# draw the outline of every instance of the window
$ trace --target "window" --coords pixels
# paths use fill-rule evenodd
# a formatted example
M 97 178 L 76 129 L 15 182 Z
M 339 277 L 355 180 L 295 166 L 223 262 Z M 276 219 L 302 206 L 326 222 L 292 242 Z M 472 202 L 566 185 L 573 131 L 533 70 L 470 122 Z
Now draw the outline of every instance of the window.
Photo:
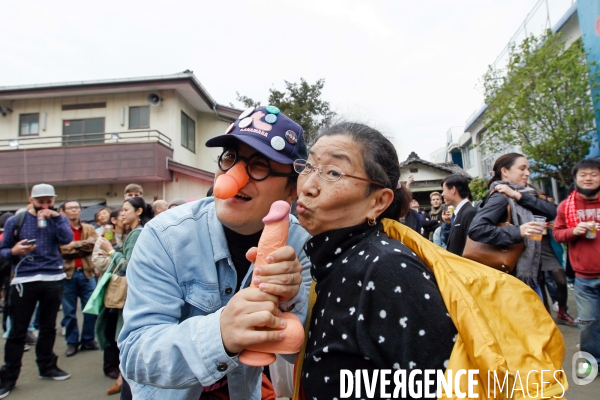
M 470 168 L 474 166 L 474 156 L 475 151 L 472 146 L 471 142 L 469 141 L 462 150 L 463 154 L 463 160 L 465 169 L 466 168 Z
M 137 107 L 129 107 L 129 129 L 134 129 L 149 128 L 149 106 L 141 106 Z
M 34 114 L 20 114 L 20 125 L 19 134 L 20 136 L 37 135 L 39 134 L 39 112 Z
M 414 167 L 410 167 L 412 168 L 409 168 L 410 173 L 418 173 L 418 168 Z
M 182 146 L 195 153 L 195 121 L 193 120 L 183 112 L 181 114 L 181 142 Z
M 63 123 L 63 145 L 68 146 L 74 146 L 94 144 L 100 144 L 104 143 L 104 135 L 105 117 L 100 118 L 96 118 L 76 120 L 65 120 Z

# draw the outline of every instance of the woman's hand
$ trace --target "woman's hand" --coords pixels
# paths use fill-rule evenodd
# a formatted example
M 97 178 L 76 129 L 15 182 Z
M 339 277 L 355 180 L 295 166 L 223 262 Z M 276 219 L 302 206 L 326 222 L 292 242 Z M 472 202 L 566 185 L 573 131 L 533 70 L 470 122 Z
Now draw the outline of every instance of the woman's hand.
M 268 265 L 255 266 L 254 273 L 254 277 L 252 283 L 259 287 L 259 289 L 263 291 L 279 297 L 279 301 L 286 302 L 292 299 L 298 294 L 302 280 L 302 265 L 299 261 L 294 250 L 291 246 L 284 246 L 271 253 L 267 258 Z M 255 262 L 257 254 L 257 248 L 253 247 L 246 254 L 247 259 L 253 263 Z
M 220 322 L 221 336 L 224 347 L 229 353 L 238 353 L 250 345 L 279 341 L 285 337 L 285 333 L 278 330 L 286 327 L 285 319 L 280 318 L 282 314 L 276 306 L 277 298 L 256 288 L 247 288 L 236 293 L 227 304 L 220 315 Z M 261 328 L 270 328 L 276 330 L 261 330 Z
M 522 195 L 521 193 L 513 189 L 509 186 L 505 184 L 500 184 L 496 186 L 495 185 L 495 190 L 498 192 L 503 194 L 513 199 L 518 201 L 521 199 Z
M 448 225 L 452 224 L 451 223 L 452 214 L 448 211 L 447 211 L 442 214 L 442 218 L 443 222 L 447 224 Z
M 103 237 L 99 237 L 98 240 L 99 242 L 100 240 L 100 245 L 99 247 L 106 252 L 109 253 L 113 248 L 111 244 L 108 240 Z
M 531 236 L 532 235 L 543 235 L 544 225 L 537 222 L 532 221 L 521 225 L 520 227 L 520 231 L 521 237 Z

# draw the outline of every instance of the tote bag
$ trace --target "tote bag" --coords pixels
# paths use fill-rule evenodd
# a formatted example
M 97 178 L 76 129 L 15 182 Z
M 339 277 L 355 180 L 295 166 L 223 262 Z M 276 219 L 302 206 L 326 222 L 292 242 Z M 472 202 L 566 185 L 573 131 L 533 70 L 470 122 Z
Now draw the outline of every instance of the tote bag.
M 90 297 L 88 301 L 83 310 L 83 313 L 98 315 L 103 307 L 104 301 L 104 295 L 106 290 L 107 284 L 115 272 L 112 268 L 114 265 L 114 258 L 106 271 L 102 276 L 98 282 L 96 287 Z M 118 270 L 124 260 L 122 260 L 117 266 L 116 270 Z

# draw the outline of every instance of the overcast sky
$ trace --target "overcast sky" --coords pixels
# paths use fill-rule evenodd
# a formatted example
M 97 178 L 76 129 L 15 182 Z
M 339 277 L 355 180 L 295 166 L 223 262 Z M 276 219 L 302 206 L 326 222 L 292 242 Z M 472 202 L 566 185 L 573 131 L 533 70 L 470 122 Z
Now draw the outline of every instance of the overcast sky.
M 284 88 L 284 80 L 295 82 L 302 77 L 312 83 L 321 78 L 326 80 L 323 96 L 342 117 L 372 124 L 394 139 L 401 161 L 413 150 L 426 160 L 432 152 L 445 144 L 446 133 L 450 127 L 462 125 L 483 102 L 480 78 L 506 45 L 538 0 L 500 0 L 349 1 L 331 0 L 261 1 L 113 1 L 93 2 L 71 1 L 20 1 L 1 2 L 0 11 L 1 56 L 0 69 L 0 86 L 162 75 L 191 70 L 215 100 L 224 105 L 235 103 L 236 91 L 266 103 L 269 88 Z

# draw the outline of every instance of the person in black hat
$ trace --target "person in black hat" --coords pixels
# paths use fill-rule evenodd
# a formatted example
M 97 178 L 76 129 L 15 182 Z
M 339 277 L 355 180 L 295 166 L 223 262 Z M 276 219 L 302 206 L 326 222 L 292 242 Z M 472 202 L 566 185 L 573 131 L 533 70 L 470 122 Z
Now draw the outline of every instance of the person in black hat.
M 274 106 L 247 109 L 223 134 L 207 141 L 207 147 L 222 147 L 215 180 L 234 170 L 248 178 L 231 198 L 221 198 L 215 185 L 215 196 L 178 206 L 152 220 L 141 234 L 127 271 L 129 289 L 124 311 L 124 326 L 118 340 L 121 351 L 121 369 L 130 386 L 135 398 L 197 399 L 212 392 L 226 392 L 231 399 L 261 398 L 261 368 L 239 365 L 237 354 L 249 345 L 283 339 L 278 331 L 261 331 L 260 327 L 281 327 L 280 311 L 290 311 L 305 319 L 308 288 L 310 284 L 309 262 L 302 248 L 309 236 L 291 215 L 288 245 L 271 254 L 272 263 L 258 271 L 261 277 L 254 280 L 261 290 L 246 289 L 250 284 L 256 251 L 251 249 L 257 245 L 264 226 L 262 221 L 275 200 L 283 200 L 291 204 L 296 197 L 296 182 L 298 175 L 292 167 L 294 160 L 308 157 L 302 128 Z M 275 308 L 273 302 L 278 300 L 280 309 Z M 124 382 L 122 395 L 127 391 Z

